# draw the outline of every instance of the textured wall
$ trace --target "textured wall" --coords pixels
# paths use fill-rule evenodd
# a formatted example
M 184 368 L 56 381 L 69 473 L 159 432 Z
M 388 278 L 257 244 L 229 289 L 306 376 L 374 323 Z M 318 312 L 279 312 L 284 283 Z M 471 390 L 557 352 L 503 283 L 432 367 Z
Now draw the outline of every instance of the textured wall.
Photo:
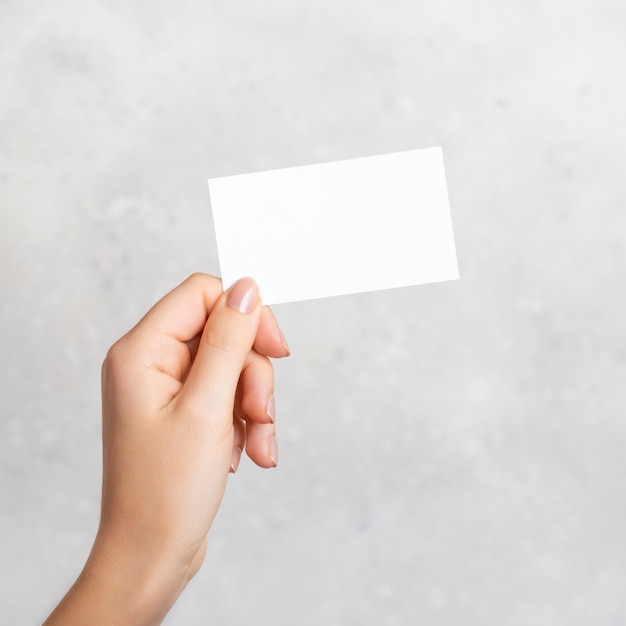
M 167 619 L 166 624 L 283 625 L 583 626 L 624 624 L 626 609 L 626 384 L 626 215 L 625 211 L 626 7 L 613 0 L 436 2 L 320 0 L 130 2 L 0 1 L 0 561 L 0 624 L 32 624 L 43 619 L 81 568 L 97 526 L 100 471 L 99 366 L 106 350 L 157 298 L 193 271 L 217 272 L 206 177 L 443 144 L 461 273 L 459 282 L 275 307 L 294 355 L 276 365 L 280 464 L 273 472 L 242 462 L 213 528 L 206 564 Z

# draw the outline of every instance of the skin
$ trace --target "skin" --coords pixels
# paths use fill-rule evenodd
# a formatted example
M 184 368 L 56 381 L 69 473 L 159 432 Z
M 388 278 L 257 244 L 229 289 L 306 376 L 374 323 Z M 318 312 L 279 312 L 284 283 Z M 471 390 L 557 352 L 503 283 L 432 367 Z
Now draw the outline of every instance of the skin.
M 102 366 L 103 426 L 103 482 L 101 519 L 94 546 L 79 578 L 44 624 L 48 625 L 120 624 L 151 625 L 160 623 L 205 558 L 207 535 L 222 499 L 229 472 L 236 471 L 243 448 L 256 464 L 267 469 L 276 465 L 278 457 L 273 419 L 273 369 L 268 357 L 288 357 L 289 350 L 271 310 L 263 306 L 253 280 L 243 279 L 225 293 L 218 278 L 196 273 L 158 302 L 134 328 L 111 347 Z

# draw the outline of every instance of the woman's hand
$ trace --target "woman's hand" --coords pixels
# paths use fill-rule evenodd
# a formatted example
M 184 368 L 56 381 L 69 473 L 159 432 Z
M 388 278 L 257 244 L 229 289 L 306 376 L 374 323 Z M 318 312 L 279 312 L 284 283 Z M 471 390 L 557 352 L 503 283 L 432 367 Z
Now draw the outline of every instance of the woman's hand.
M 243 448 L 260 467 L 275 467 L 278 457 L 274 423 L 273 369 L 268 357 L 287 357 L 289 350 L 270 309 L 262 306 L 255 282 L 245 277 L 223 294 L 220 279 L 201 274 L 193 275 L 154 306 L 142 320 L 110 349 L 102 368 L 103 417 L 103 485 L 101 523 L 92 552 L 77 582 L 46 624 L 158 624 L 204 560 L 207 534 L 220 504 L 229 472 L 236 471 Z

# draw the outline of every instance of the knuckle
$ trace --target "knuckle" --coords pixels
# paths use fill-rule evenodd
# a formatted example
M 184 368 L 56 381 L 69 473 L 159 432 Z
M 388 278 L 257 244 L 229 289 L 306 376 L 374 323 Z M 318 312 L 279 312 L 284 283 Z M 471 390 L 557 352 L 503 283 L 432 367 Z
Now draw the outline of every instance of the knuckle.
M 110 383 L 114 383 L 128 366 L 129 360 L 127 343 L 124 337 L 113 344 L 109 349 L 103 361 L 101 370 L 102 374 L 102 381 Z
M 219 285 L 221 290 L 222 283 L 221 279 L 211 275 L 199 272 L 195 272 L 190 275 L 185 281 L 200 290 L 206 289 L 210 289 L 215 287 L 215 285 Z
M 123 349 L 121 346 L 121 340 L 117 340 L 108 350 L 105 356 L 103 363 L 103 369 L 109 370 L 121 361 L 121 353 Z

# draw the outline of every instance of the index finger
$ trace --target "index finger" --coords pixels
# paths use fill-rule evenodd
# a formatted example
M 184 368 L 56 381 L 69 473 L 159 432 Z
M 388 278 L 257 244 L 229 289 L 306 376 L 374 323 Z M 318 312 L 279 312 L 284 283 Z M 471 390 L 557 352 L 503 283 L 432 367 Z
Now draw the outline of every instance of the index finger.
M 135 328 L 142 331 L 147 330 L 175 339 L 180 342 L 186 342 L 190 341 L 202 333 L 210 312 L 223 292 L 222 283 L 219 278 L 205 274 L 197 273 L 192 275 L 158 301 L 142 319 Z

